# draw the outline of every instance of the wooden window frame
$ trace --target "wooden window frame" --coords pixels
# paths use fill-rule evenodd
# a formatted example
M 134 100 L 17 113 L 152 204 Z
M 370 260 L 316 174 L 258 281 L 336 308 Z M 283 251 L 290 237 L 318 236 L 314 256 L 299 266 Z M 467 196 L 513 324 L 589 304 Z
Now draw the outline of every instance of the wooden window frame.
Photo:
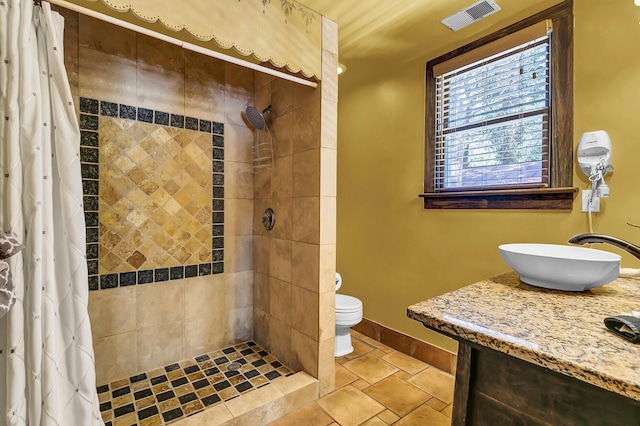
M 572 187 L 573 171 L 573 0 L 567 0 L 562 3 L 430 61 L 426 65 L 425 164 L 424 193 L 419 195 L 424 201 L 424 209 L 554 209 L 571 210 L 578 188 Z M 552 20 L 553 30 L 551 41 L 551 114 L 550 155 L 549 164 L 550 170 L 549 187 L 544 188 L 498 189 L 474 190 L 454 192 L 435 192 L 434 184 L 435 162 L 434 154 L 436 145 L 435 112 L 436 81 L 433 72 L 433 67 L 445 61 L 547 19 Z

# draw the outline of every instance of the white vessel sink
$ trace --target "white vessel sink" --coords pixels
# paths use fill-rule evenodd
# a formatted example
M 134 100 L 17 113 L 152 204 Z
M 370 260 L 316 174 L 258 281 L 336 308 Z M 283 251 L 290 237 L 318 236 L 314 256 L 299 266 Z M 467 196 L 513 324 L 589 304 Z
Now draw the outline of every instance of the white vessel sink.
M 557 290 L 572 291 L 581 291 L 604 285 L 614 280 L 619 276 L 620 262 L 620 256 L 612 253 L 594 249 L 564 245 L 525 243 L 518 244 L 504 244 L 499 246 L 500 253 L 505 262 L 516 272 L 520 275 L 521 281 L 531 285 Z

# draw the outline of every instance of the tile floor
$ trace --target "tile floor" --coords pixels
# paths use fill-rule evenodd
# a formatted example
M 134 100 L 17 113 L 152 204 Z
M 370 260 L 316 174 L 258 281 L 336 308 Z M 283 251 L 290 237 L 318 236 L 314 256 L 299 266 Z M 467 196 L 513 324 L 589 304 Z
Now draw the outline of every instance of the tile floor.
M 420 425 L 438 426 L 443 425 L 450 426 L 454 384 L 454 377 L 414 358 L 408 356 L 357 332 L 352 331 L 354 350 L 352 354 L 336 359 L 336 390 L 320 399 L 272 423 L 271 426 L 297 426 L 301 425 L 322 426 L 353 426 L 357 425 L 376 426 L 395 425 L 399 426 Z
M 97 387 L 102 416 L 106 426 L 156 426 L 167 425 L 260 387 L 267 385 L 276 378 L 291 375 L 291 371 L 254 342 L 247 342 L 176 363 L 134 376 Z

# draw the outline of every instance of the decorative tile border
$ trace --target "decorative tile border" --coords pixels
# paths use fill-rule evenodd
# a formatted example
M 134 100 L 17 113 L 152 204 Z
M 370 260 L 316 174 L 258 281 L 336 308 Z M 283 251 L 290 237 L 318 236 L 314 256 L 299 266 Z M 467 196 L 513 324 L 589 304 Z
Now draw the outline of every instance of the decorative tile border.
M 80 151 L 83 191 L 83 202 L 86 226 L 86 252 L 89 280 L 89 290 L 105 289 L 224 273 L 224 124 L 196 118 L 122 104 L 81 97 L 79 122 L 81 133 Z M 212 134 L 212 182 L 213 186 L 212 231 L 212 263 L 207 263 L 99 275 L 99 119 L 100 115 L 108 117 L 118 118 L 197 131 Z
M 293 372 L 254 342 L 250 341 L 153 370 L 97 387 L 102 416 L 106 426 L 121 424 L 143 424 L 164 425 L 186 417 L 269 384 L 275 379 L 293 374 Z

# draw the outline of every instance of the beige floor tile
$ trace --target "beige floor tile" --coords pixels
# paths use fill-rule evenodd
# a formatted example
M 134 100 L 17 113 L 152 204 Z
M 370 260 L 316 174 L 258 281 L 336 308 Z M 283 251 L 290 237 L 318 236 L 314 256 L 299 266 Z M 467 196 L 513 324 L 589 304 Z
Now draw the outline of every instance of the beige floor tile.
M 430 395 L 410 384 L 393 376 L 386 378 L 362 391 L 401 417 L 405 415 L 432 397 Z
M 343 366 L 366 381 L 373 384 L 398 371 L 398 369 L 382 360 L 371 355 L 368 354 L 344 364 Z
M 390 425 L 394 423 L 400 419 L 400 417 L 390 410 L 388 409 L 384 411 L 380 413 L 379 413 L 377 417 L 384 421 L 386 424 Z
M 454 383 L 454 377 L 437 369 L 431 367 L 424 370 L 408 380 L 408 382 L 418 387 L 446 403 L 450 403 L 453 401 Z
M 363 341 L 368 344 L 387 353 L 392 352 L 394 349 L 376 340 L 369 337 L 365 337 L 364 339 L 363 337 Z
M 351 353 L 346 355 L 345 358 L 351 360 L 356 358 L 367 353 L 375 350 L 375 348 L 358 339 L 352 339 L 352 346 L 354 347 L 354 351 Z
M 443 402 L 434 396 L 433 398 L 432 398 L 426 402 L 426 404 L 437 411 L 442 411 L 448 404 Z
M 442 414 L 449 418 L 451 418 L 452 414 L 452 404 L 449 404 L 447 407 L 442 410 L 441 411 Z
M 349 362 L 349 360 L 343 357 L 341 357 L 336 359 L 336 363 L 342 365 L 348 362 Z
M 422 405 L 405 417 L 399 420 L 394 426 L 422 426 L 426 425 L 433 426 L 450 426 L 451 420 L 442 414 L 425 405 Z
M 352 383 L 351 385 L 360 390 L 364 389 L 370 386 L 371 384 L 362 379 L 358 379 L 358 380 Z
M 335 383 L 336 389 L 344 386 L 358 380 L 358 377 L 338 363 L 336 363 L 335 368 Z
M 384 411 L 384 407 L 373 399 L 351 386 L 346 386 L 319 400 L 318 405 L 342 426 L 358 425 L 362 423 L 380 412 Z
M 297 426 L 301 425 L 312 426 L 326 426 L 331 424 L 334 420 L 315 403 L 311 403 L 269 424 L 272 426 Z
M 414 376 L 410 374 L 405 371 L 401 370 L 397 372 L 392 375 L 394 376 L 402 380 L 408 381 L 407 380 L 410 378 Z
M 428 364 L 397 351 L 392 351 L 381 358 L 387 362 L 388 362 L 405 371 L 410 374 L 415 375 L 429 366 Z
M 377 417 L 374 417 L 363 423 L 362 422 L 362 426 L 387 426 L 387 422 L 386 424 L 384 421 Z
M 379 358 L 381 358 L 388 354 L 387 353 L 380 349 L 377 349 L 372 352 L 371 351 L 371 355 L 375 356 Z

